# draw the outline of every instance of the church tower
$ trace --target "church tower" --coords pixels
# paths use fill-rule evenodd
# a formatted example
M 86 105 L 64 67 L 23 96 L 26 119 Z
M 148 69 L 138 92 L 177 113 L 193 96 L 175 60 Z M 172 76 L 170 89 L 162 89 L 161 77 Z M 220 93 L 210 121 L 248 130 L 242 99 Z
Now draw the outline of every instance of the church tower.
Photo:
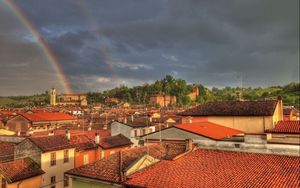
M 50 92 L 50 105 L 52 106 L 56 106 L 56 89 L 54 88 L 52 88 Z

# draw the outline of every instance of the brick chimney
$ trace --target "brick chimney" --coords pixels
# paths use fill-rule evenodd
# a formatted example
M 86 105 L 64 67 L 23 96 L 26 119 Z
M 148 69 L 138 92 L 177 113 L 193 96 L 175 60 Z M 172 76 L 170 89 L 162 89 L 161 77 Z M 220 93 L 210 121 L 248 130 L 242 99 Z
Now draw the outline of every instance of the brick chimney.
M 98 144 L 99 144 L 100 140 L 100 137 L 98 133 L 95 133 L 95 143 Z
M 71 137 L 69 130 L 66 130 L 66 136 L 69 142 L 70 139 L 70 135 Z

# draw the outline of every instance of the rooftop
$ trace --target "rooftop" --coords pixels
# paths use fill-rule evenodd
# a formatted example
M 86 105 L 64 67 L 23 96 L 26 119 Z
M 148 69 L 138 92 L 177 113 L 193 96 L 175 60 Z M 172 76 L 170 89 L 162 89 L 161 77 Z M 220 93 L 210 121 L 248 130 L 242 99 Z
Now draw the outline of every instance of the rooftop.
M 141 147 L 137 148 L 134 148 L 115 153 L 109 156 L 94 163 L 82 166 L 71 170 L 66 173 L 72 175 L 79 177 L 84 177 L 102 181 L 105 181 L 115 183 L 120 183 L 123 181 L 120 172 L 120 168 L 123 173 L 129 167 L 137 160 L 147 154 L 147 147 Z M 149 155 L 155 158 L 160 160 L 173 158 L 174 157 L 185 152 L 186 150 L 185 145 L 167 144 L 157 144 L 149 146 Z
M 0 162 L 5 162 L 14 160 L 14 151 L 15 143 L 9 142 L 0 141 Z
M 198 149 L 174 161 L 169 161 L 163 160 L 160 162 L 132 175 L 125 183 L 127 187 L 146 187 L 151 188 L 162 187 L 167 188 L 180 187 L 184 188 L 197 187 L 291 187 L 298 187 L 300 183 L 299 174 L 299 168 L 300 162 L 299 157 L 291 157 L 285 156 L 235 152 L 200 149 Z
M 74 148 L 78 151 L 92 149 L 97 147 L 93 140 L 89 139 L 89 137 L 85 135 L 72 135 L 70 136 L 70 140 L 69 142 L 66 136 L 67 135 L 55 135 L 51 136 L 33 137 L 27 138 L 31 141 L 39 148 L 40 148 L 42 152 L 46 152 L 51 151 L 66 149 Z
M 300 121 L 279 121 L 275 127 L 275 128 L 267 130 L 265 131 L 268 133 L 279 133 L 296 134 L 300 134 Z
M 32 122 L 41 121 L 51 121 L 68 120 L 73 120 L 77 119 L 75 117 L 68 114 L 57 112 L 39 112 L 35 113 L 20 113 L 20 115 L 21 115 L 27 119 Z
M 108 149 L 113 148 L 124 146 L 129 146 L 133 144 L 128 138 L 121 134 L 118 134 L 118 135 L 106 137 L 100 139 L 99 146 L 104 149 Z
M 4 163 L 0 163 L 0 172 L 1 174 L 5 179 L 8 183 L 13 183 L 22 180 L 30 178 L 36 176 L 44 174 L 45 172 L 42 170 L 41 169 L 39 165 L 29 158 L 24 158 L 24 159 L 8 162 Z
M 186 116 L 272 116 L 274 113 L 277 104 L 277 100 L 270 100 L 266 101 L 236 101 L 214 102 L 210 102 L 187 110 L 179 114 L 179 115 Z
M 234 136 L 235 135 L 242 134 L 244 133 L 238 130 L 223 126 L 210 122 L 197 122 L 199 123 L 195 123 L 185 124 L 175 125 L 176 128 L 190 132 L 196 134 L 207 137 L 212 139 L 216 139 L 217 140 L 226 138 Z
M 299 109 L 298 111 L 295 107 L 284 107 L 283 110 L 283 114 L 286 115 L 290 115 L 292 111 L 293 112 L 294 110 L 295 113 L 299 113 Z

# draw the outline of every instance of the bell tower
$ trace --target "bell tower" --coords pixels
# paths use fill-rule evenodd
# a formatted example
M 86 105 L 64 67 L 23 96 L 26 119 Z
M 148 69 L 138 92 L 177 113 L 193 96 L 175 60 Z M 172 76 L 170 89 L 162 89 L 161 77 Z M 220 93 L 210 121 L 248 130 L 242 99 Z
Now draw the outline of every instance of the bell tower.
M 52 88 L 50 92 L 50 105 L 52 106 L 56 106 L 56 89 L 54 88 Z

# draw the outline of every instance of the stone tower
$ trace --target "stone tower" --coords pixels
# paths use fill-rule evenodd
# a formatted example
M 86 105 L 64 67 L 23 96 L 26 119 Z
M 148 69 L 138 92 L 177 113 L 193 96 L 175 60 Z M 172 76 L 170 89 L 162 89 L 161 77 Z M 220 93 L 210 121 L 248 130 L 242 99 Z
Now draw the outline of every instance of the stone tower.
M 52 88 L 50 92 L 50 105 L 52 106 L 56 106 L 56 89 L 54 88 Z

